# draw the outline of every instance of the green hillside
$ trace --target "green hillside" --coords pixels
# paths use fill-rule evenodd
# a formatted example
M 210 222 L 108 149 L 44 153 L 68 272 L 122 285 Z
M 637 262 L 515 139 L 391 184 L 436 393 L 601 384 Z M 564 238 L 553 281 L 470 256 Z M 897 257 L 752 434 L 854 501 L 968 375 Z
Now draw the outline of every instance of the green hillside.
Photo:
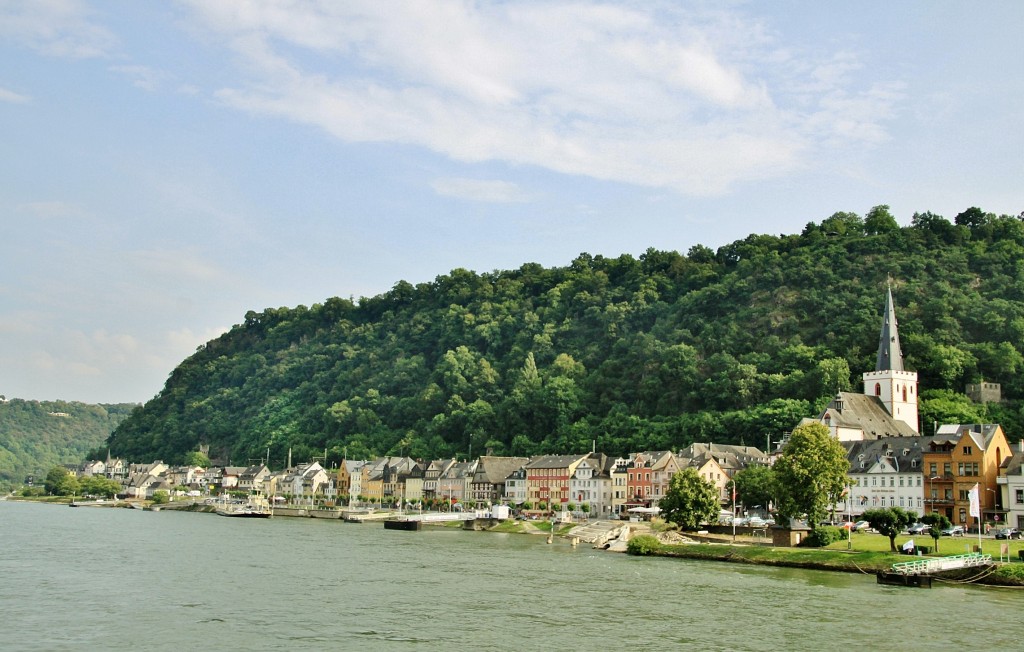
M 1024 389 L 1019 373 L 1024 361 L 1024 224 L 1019 218 L 968 209 L 952 221 L 929 213 L 915 215 L 911 226 L 901 228 L 882 205 L 864 217 L 840 212 L 796 235 L 753 235 L 716 250 L 697 245 L 685 253 L 650 250 L 638 258 L 581 255 L 565 267 L 547 268 L 531 263 L 514 270 L 478 274 L 460 268 L 421 285 L 400 281 L 388 293 L 354 302 L 334 297 L 321 304 L 248 312 L 243 322 L 181 363 L 158 395 L 119 426 L 108 441 L 113 453 L 135 459 L 176 460 L 203 443 L 211 446 L 210 455 L 238 461 L 267 454 L 278 467 L 292 448 L 296 460 L 327 451 L 331 460 L 393 453 L 427 457 L 486 452 L 521 455 L 597 449 L 612 454 L 713 440 L 758 445 L 820 409 L 838 389 L 859 389 L 861 372 L 873 369 L 887 282 L 892 282 L 907 368 L 919 371 L 926 433 L 933 420 L 998 420 L 1013 438 L 1020 435 L 1018 405 Z M 1001 382 L 1007 402 L 1000 406 L 973 406 L 960 393 L 967 381 Z
M 13 399 L 0 404 L 0 490 L 6 491 L 12 486 L 23 484 L 27 476 L 33 475 L 41 482 L 49 469 L 56 465 L 81 462 L 89 451 L 101 446 L 117 425 L 127 417 L 136 404 L 106 405 L 88 405 L 83 403 L 58 401 L 42 402 Z

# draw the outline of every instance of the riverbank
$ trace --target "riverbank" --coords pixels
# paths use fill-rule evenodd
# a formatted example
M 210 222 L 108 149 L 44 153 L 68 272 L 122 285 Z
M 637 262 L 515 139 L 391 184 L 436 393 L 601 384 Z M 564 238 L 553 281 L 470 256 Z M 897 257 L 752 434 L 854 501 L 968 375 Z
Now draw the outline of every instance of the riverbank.
M 758 545 L 736 545 L 724 543 L 670 544 L 661 543 L 654 536 L 634 538 L 628 554 L 760 565 L 874 575 L 878 572 L 891 570 L 893 564 L 908 561 L 908 556 L 886 552 L 808 548 L 780 548 Z M 974 583 L 991 586 L 1024 588 L 1024 564 L 1016 562 L 996 563 L 986 571 L 980 573 L 978 568 L 943 573 L 938 579 L 954 583 Z

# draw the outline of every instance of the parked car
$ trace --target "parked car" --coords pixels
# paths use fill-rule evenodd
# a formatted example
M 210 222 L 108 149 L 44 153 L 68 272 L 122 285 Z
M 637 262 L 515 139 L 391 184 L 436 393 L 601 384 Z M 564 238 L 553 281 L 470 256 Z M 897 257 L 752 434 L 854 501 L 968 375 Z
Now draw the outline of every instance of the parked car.
M 953 525 L 942 530 L 940 535 L 947 536 L 964 536 L 965 532 L 963 526 L 957 525 Z
M 995 539 L 1021 539 L 1022 535 L 1021 531 L 1015 528 L 1009 527 L 1006 527 L 995 530 L 994 535 Z
M 763 519 L 759 517 L 754 516 L 749 518 L 747 524 L 749 527 L 762 528 L 767 526 L 767 522 Z
M 910 526 L 906 531 L 910 534 L 923 534 L 928 532 L 931 526 L 930 525 L 919 522 Z M 962 533 L 962 527 L 961 529 L 961 535 Z
M 870 524 L 865 520 L 861 520 L 854 523 L 853 527 L 854 531 L 865 531 L 870 528 Z

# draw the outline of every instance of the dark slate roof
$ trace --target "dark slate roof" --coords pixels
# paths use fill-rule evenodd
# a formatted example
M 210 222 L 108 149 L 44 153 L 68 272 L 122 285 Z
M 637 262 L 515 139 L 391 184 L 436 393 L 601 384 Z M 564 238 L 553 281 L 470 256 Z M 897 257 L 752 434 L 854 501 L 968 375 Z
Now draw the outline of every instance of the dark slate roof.
M 937 434 L 956 440 L 963 434 L 969 435 L 981 449 L 987 450 L 994 437 L 1000 429 L 1000 424 L 943 424 L 938 427 Z
M 899 472 L 920 472 L 922 467 L 923 453 L 928 450 L 933 437 L 929 436 L 909 436 L 905 437 L 888 437 L 880 439 L 846 442 L 842 443 L 847 449 L 851 473 L 862 473 L 868 470 L 877 462 L 882 459 L 886 460 Z
M 524 457 L 511 457 L 481 456 L 473 479 L 473 483 L 488 483 L 495 485 L 503 483 L 508 476 L 518 469 L 524 466 L 529 460 Z
M 1024 465 L 1024 452 L 1019 451 L 1004 460 L 1002 465 L 1005 469 L 1005 475 L 1009 476 L 1014 475 L 1020 475 L 1022 471 L 1022 465 Z
M 888 370 L 903 371 L 903 362 L 899 339 L 897 322 L 893 302 L 891 288 L 887 290 L 885 310 L 879 343 L 875 371 L 884 371 Z
M 860 428 L 867 439 L 875 439 L 883 437 L 912 437 L 917 435 L 909 424 L 893 418 L 878 397 L 848 392 L 840 392 L 836 399 L 832 401 L 820 417 L 819 421 L 828 416 L 830 424 L 845 428 Z M 842 401 L 842 410 L 838 409 L 838 401 Z
M 529 469 L 539 469 L 543 468 L 558 469 L 567 468 L 576 462 L 587 456 L 585 455 L 552 455 L 539 457 L 532 460 L 525 467 Z

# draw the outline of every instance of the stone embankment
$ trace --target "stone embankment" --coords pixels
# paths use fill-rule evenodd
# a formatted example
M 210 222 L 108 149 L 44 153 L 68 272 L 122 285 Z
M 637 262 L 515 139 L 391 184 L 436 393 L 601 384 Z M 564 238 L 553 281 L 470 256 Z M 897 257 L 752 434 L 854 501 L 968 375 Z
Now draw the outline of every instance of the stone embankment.
M 589 544 L 596 548 L 604 549 L 614 552 L 625 552 L 629 541 L 632 537 L 642 534 L 653 534 L 651 527 L 646 523 L 599 520 L 577 526 L 564 535 L 565 538 Z M 674 531 L 668 531 L 655 534 L 661 543 L 668 544 L 695 543 L 693 540 Z

